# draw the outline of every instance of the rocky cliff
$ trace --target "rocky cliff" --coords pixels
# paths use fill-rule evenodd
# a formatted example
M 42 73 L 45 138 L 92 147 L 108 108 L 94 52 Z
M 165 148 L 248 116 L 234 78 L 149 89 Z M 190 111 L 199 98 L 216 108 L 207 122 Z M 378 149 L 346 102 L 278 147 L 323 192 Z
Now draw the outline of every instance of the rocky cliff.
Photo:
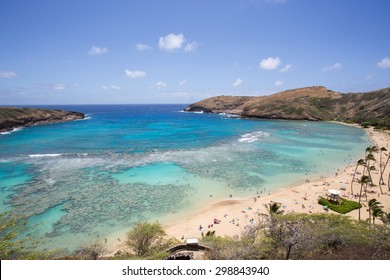
M 222 96 L 212 97 L 190 105 L 183 110 L 188 111 L 202 111 L 210 113 L 234 113 L 246 117 L 270 119 L 313 120 L 329 121 L 333 120 L 347 122 L 359 123 L 368 122 L 373 125 L 390 128 L 390 88 L 387 88 L 365 93 L 338 93 L 321 86 L 314 86 L 283 91 L 269 96 L 246 97 L 230 96 Z
M 76 120 L 85 118 L 85 115 L 83 113 L 63 111 L 63 110 L 36 109 L 32 108 L 1 107 L 0 107 L 0 132 L 4 132 L 9 131 L 17 127 L 28 126 L 61 122 Z

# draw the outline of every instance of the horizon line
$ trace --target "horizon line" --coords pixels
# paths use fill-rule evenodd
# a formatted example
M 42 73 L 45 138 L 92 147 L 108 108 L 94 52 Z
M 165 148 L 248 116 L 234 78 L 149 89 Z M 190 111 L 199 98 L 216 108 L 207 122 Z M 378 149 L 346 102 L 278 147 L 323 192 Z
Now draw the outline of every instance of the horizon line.
M 107 105 L 188 105 L 192 103 L 83 103 L 79 104 L 73 103 L 75 104 L 71 104 L 67 103 L 69 104 L 6 104 L 0 104 L 0 107 L 7 107 L 18 106 L 16 107 L 25 106 L 83 106 L 100 105 L 98 106 Z

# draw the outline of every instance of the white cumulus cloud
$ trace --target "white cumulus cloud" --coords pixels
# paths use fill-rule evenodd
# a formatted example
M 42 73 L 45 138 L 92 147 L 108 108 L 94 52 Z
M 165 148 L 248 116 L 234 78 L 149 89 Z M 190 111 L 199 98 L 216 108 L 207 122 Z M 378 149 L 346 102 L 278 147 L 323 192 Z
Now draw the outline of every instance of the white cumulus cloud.
M 174 51 L 174 50 L 182 48 L 182 46 L 185 40 L 184 36 L 185 35 L 181 34 L 176 35 L 172 33 L 164 37 L 160 37 L 159 40 L 159 48 L 165 51 Z
M 281 70 L 280 68 L 280 72 L 285 72 L 289 71 L 292 67 L 292 65 L 290 64 L 285 65 Z
M 237 87 L 241 85 L 243 81 L 239 78 L 237 78 L 232 85 L 235 87 Z
M 323 67 L 322 71 L 332 71 L 337 70 L 342 68 L 342 64 L 340 63 L 335 63 L 334 65 L 328 66 Z
M 183 80 L 179 82 L 179 85 L 182 86 L 186 84 L 186 80 Z
M 167 83 L 166 83 L 162 81 L 158 81 L 157 83 L 156 81 L 155 88 L 160 89 L 161 89 L 167 86 Z
M 105 90 L 111 90 L 118 91 L 122 89 L 121 87 L 115 85 L 111 85 L 109 86 L 103 86 L 101 87 Z
M 89 50 L 88 54 L 91 55 L 100 55 L 104 54 L 109 53 L 109 50 L 107 48 L 103 47 L 103 48 L 95 46 L 91 46 L 93 47 Z
M 125 69 L 125 75 L 130 78 L 134 79 L 135 78 L 139 78 L 144 77 L 146 76 L 146 72 L 139 70 L 131 71 L 127 69 Z
M 66 88 L 65 84 L 59 83 L 55 83 L 57 84 L 54 84 L 52 88 L 55 90 L 64 90 Z
M 275 86 L 280 86 L 285 82 L 282 80 L 278 80 L 275 82 Z
M 136 45 L 136 49 L 139 51 L 144 51 L 151 50 L 154 49 L 150 46 L 145 44 L 139 43 Z
M 187 44 L 186 45 L 184 49 L 185 52 L 192 52 L 196 50 L 198 48 L 199 44 L 196 42 L 192 42 Z
M 13 78 L 17 76 L 15 72 L 9 71 L 1 71 L 0 73 L 0 77 L 3 78 Z
M 266 70 L 273 70 L 277 68 L 281 63 L 281 61 L 279 57 L 274 58 L 270 57 L 265 59 L 264 59 L 259 63 L 259 67 Z
M 386 68 L 390 68 L 390 58 L 388 57 L 386 57 L 381 60 L 383 61 L 378 62 L 377 65 L 378 67 L 383 69 Z

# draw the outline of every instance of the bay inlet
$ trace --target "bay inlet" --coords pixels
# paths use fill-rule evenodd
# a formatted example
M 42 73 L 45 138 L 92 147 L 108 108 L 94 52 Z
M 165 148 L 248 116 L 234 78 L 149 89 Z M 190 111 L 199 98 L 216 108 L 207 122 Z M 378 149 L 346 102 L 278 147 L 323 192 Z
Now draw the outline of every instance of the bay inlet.
M 231 197 L 236 198 L 248 196 L 255 192 L 266 194 L 280 188 L 304 181 L 309 178 L 334 174 L 342 167 L 357 160 L 370 142 L 365 132 L 357 128 L 331 123 L 320 122 L 241 119 L 224 115 L 198 114 L 183 112 L 184 105 L 68 105 L 55 108 L 86 113 L 88 118 L 80 121 L 31 127 L 0 135 L 0 206 L 2 211 L 10 211 L 28 218 L 31 228 L 27 235 L 38 240 L 40 248 L 61 249 L 71 251 L 97 237 L 113 236 L 115 232 L 126 232 L 136 221 L 145 220 L 168 222 L 195 212 L 209 203 Z

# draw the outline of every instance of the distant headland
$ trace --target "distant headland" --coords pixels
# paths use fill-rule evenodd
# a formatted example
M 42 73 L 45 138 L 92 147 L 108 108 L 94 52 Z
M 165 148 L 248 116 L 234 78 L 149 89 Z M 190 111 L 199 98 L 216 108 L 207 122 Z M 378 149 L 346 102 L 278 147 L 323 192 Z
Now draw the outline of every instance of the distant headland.
M 308 87 L 288 90 L 266 96 L 222 96 L 212 97 L 195 103 L 190 105 L 183 110 L 188 111 L 202 111 L 208 113 L 223 113 L 236 114 L 243 117 L 271 119 L 306 120 L 317 121 L 337 121 L 351 123 L 357 123 L 361 125 L 370 125 L 390 129 L 390 88 L 386 88 L 364 93 L 338 93 L 321 86 Z
M 0 107 L 0 132 L 4 132 L 11 131 L 16 128 L 20 127 L 31 126 L 42 124 L 46 124 L 70 121 L 82 119 L 86 118 L 83 113 L 58 110 L 43 109 L 27 108 L 5 107 Z

